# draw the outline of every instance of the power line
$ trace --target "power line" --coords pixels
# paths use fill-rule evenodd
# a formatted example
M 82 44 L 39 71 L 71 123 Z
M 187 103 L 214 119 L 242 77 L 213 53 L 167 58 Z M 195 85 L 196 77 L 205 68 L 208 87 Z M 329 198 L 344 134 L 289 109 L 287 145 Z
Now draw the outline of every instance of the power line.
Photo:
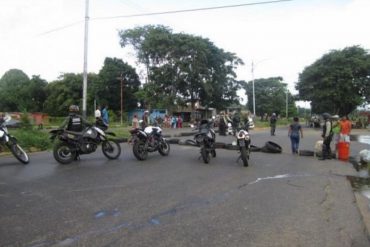
M 36 36 L 42 36 L 50 33 L 55 32 L 71 27 L 84 22 L 83 20 L 79 21 L 73 23 L 67 24 L 63 26 L 56 28 L 50 30 L 42 33 L 40 33 Z
M 198 8 L 192 9 L 178 10 L 170 11 L 156 12 L 139 14 L 123 15 L 117 16 L 99 17 L 91 18 L 91 20 L 104 20 L 111 19 L 126 18 L 139 17 L 146 16 L 161 15 L 172 14 L 190 12 L 203 11 L 220 9 L 231 8 L 241 7 L 248 6 L 257 5 L 270 4 L 283 2 L 294 1 L 292 0 L 277 0 L 273 1 L 270 1 L 258 2 L 242 4 L 233 5 L 229 5 L 212 7 Z
M 212 7 L 199 8 L 169 11 L 157 12 L 148 13 L 136 14 L 126 15 L 114 16 L 100 17 L 90 18 L 90 20 L 106 20 L 110 19 L 127 18 L 139 17 L 148 16 L 160 15 L 173 14 L 179 13 L 194 12 L 212 10 L 220 9 L 233 8 L 249 6 L 271 4 L 284 2 L 293 1 L 294 0 L 275 0 L 273 1 L 267 1 L 250 3 L 233 5 L 228 5 Z M 72 23 L 56 28 L 50 30 L 42 33 L 39 33 L 38 36 L 42 36 L 50 33 L 59 31 L 79 24 L 85 22 L 82 20 Z

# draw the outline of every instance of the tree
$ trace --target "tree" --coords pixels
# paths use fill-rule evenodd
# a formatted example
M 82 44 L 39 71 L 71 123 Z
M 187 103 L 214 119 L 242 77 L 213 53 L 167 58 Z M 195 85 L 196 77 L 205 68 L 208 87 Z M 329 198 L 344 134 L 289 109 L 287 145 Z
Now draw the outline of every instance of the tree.
M 2 111 L 24 111 L 27 107 L 27 100 L 29 100 L 24 94 L 24 90 L 21 89 L 28 84 L 30 80 L 28 76 L 21 70 L 17 69 L 12 69 L 7 71 L 0 80 L 0 107 Z
M 95 98 L 100 105 L 109 104 L 109 108 L 118 113 L 121 109 L 121 76 L 123 80 L 123 107 L 125 112 L 136 107 L 137 101 L 135 94 L 139 89 L 140 83 L 139 77 L 136 72 L 135 69 L 120 59 L 116 58 L 106 58 L 103 66 L 98 75 L 98 80 L 92 83 L 91 97 Z
M 272 77 L 268 78 L 256 79 L 254 83 L 255 85 L 255 101 L 256 115 L 262 116 L 266 113 L 270 114 L 275 113 L 282 116 L 286 116 L 286 85 L 283 81 L 283 77 Z M 253 113 L 253 83 L 254 82 L 250 81 L 243 86 L 246 91 L 248 99 L 248 109 Z M 294 97 L 288 91 L 288 115 L 291 116 L 296 114 L 295 101 Z
M 234 71 L 238 65 L 242 64 L 242 60 L 237 57 L 233 54 L 218 48 L 211 42 L 207 39 L 191 35 L 180 33 L 172 33 L 172 30 L 163 26 L 149 26 L 151 25 L 128 30 L 120 31 L 121 43 L 122 48 L 130 44 L 137 52 L 138 61 L 144 64 L 147 69 L 148 82 L 153 85 L 143 87 L 144 90 L 153 90 L 154 98 L 150 98 L 150 105 L 164 105 L 171 106 L 175 102 L 190 102 L 193 106 L 198 100 L 203 105 L 211 107 L 223 108 L 229 104 L 235 103 L 239 100 L 235 92 L 240 86 L 241 82 L 236 80 L 236 74 Z M 151 92 L 145 92 L 140 95 L 146 95 Z
M 33 75 L 31 80 L 22 70 L 16 69 L 8 70 L 0 80 L 0 108 L 4 111 L 22 111 L 35 112 L 43 110 L 43 104 L 46 96 L 45 93 L 45 89 L 47 82 L 38 76 Z
M 366 50 L 358 46 L 353 46 L 338 50 L 334 50 L 324 55 L 311 65 L 305 68 L 303 72 L 299 75 L 299 80 L 295 88 L 299 91 L 299 96 L 301 100 L 311 101 L 312 111 L 318 113 L 328 112 L 333 114 L 346 115 L 353 111 L 358 106 L 366 102 L 370 102 L 370 57 Z
M 46 90 L 47 98 L 45 102 L 45 112 L 52 116 L 64 116 L 68 114 L 69 106 L 73 104 L 78 105 L 81 107 L 82 103 L 82 87 L 83 79 L 82 74 L 66 73 L 59 77 L 59 79 L 55 81 L 48 84 Z

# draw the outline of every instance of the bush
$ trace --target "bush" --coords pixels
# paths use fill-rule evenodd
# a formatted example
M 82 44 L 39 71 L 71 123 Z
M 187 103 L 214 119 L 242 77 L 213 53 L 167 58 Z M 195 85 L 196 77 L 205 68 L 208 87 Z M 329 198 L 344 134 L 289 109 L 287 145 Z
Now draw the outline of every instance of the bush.
M 9 132 L 16 137 L 20 146 L 28 151 L 37 151 L 46 150 L 50 148 L 51 146 L 51 140 L 50 142 L 48 133 L 39 130 L 25 129 L 13 129 Z

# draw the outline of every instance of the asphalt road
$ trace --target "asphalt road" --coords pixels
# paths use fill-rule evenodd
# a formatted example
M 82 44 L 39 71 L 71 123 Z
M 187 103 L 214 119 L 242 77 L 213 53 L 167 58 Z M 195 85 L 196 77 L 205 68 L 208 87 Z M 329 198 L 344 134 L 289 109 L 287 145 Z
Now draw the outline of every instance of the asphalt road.
M 136 161 L 130 145 L 122 143 L 123 152 L 118 160 L 108 161 L 99 149 L 95 154 L 82 156 L 80 161 L 66 166 L 58 165 L 49 151 L 31 154 L 31 163 L 24 167 L 12 157 L 0 157 L 0 246 L 133 246 L 244 246 L 310 246 L 370 246 L 368 235 L 346 175 L 356 175 L 356 171 L 348 163 L 336 160 L 319 161 L 313 157 L 301 157 L 290 154 L 289 143 L 286 129 L 277 129 L 277 136 L 271 137 L 266 130 L 251 131 L 253 145 L 262 146 L 268 139 L 283 146 L 283 154 L 252 153 L 249 167 L 243 167 L 241 162 L 237 163 L 238 151 L 218 149 L 216 158 L 211 159 L 210 164 L 204 164 L 199 157 L 199 151 L 196 147 L 172 145 L 170 155 L 164 158 L 157 153 L 150 154 L 147 161 Z M 300 146 L 304 149 L 312 149 L 320 134 L 314 130 L 307 130 Z M 362 144 L 352 143 L 351 153 L 363 148 Z M 217 138 L 229 143 L 234 139 L 230 136 Z

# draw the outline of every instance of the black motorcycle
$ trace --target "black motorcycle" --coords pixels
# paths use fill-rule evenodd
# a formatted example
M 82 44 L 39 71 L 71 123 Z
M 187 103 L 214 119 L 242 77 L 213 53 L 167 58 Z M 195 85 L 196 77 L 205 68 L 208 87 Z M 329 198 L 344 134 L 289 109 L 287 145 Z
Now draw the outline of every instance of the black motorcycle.
M 13 136 L 9 134 L 6 124 L 8 122 L 11 120 L 11 116 L 6 116 L 8 117 L 1 118 L 0 121 L 0 144 L 7 147 L 11 152 L 17 160 L 18 159 L 21 163 L 26 164 L 28 164 L 30 160 L 26 152 L 21 148 L 17 142 L 17 139 Z
M 53 155 L 56 161 L 62 164 L 69 164 L 74 160 L 78 159 L 79 155 L 85 154 L 89 154 L 96 151 L 97 147 L 101 144 L 103 154 L 109 159 L 116 159 L 120 156 L 121 152 L 121 148 L 119 143 L 115 140 L 109 139 L 106 135 L 115 136 L 115 134 L 111 132 L 105 132 L 99 128 L 95 126 L 90 126 L 92 127 L 87 127 L 84 131 L 80 132 L 69 131 L 64 129 L 57 129 L 50 131 L 51 136 L 50 139 L 53 140 L 57 139 L 53 147 Z
M 153 152 L 157 151 L 163 156 L 167 156 L 170 151 L 170 146 L 166 139 L 162 135 L 162 129 L 159 127 L 149 126 L 144 129 L 140 128 L 135 128 L 130 130 L 131 138 L 129 142 L 133 145 L 133 153 L 135 157 L 139 160 L 146 160 L 149 152 Z
M 200 151 L 202 159 L 203 159 L 204 163 L 209 163 L 211 157 L 210 157 L 212 154 L 212 157 L 216 157 L 216 153 L 215 146 L 216 137 L 214 129 L 212 127 L 213 123 L 210 121 L 206 120 L 202 120 L 199 127 L 199 133 L 197 133 L 194 137 L 196 144 L 200 147 Z

